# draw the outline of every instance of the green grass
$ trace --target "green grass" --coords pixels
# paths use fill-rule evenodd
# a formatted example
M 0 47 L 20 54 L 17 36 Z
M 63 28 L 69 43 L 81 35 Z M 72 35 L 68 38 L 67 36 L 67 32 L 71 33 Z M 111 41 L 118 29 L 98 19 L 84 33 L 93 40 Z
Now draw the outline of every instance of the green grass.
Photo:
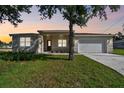
M 114 54 L 123 55 L 124 55 L 124 49 L 114 49 L 113 52 Z
M 124 76 L 123 76 L 111 69 L 88 58 L 84 56 L 80 55 L 76 55 L 74 60 L 73 61 L 69 61 L 67 60 L 67 56 L 59 56 L 45 55 L 43 58 L 41 54 L 41 57 L 38 59 L 34 61 L 7 61 L 1 60 L 0 63 L 0 87 L 124 87 Z

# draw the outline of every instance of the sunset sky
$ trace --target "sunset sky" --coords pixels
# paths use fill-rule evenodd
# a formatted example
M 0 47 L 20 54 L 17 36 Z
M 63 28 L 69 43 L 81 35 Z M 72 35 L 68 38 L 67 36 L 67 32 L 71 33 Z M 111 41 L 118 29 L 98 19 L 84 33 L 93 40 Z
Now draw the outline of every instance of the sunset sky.
M 30 14 L 22 13 L 22 15 L 23 23 L 20 23 L 16 28 L 11 24 L 8 22 L 7 22 L 4 24 L 0 24 L 0 40 L 5 42 L 9 42 L 11 41 L 11 37 L 9 37 L 9 34 L 14 33 L 37 33 L 37 30 L 55 30 L 53 29 L 60 30 L 68 30 L 68 21 L 64 20 L 63 19 L 61 15 L 62 14 L 57 13 L 51 20 L 47 19 L 48 20 L 40 20 L 40 17 L 38 12 L 36 11 L 39 11 L 35 8 L 37 7 L 33 7 L 32 9 L 32 13 Z M 117 12 L 111 13 L 110 10 L 107 10 L 108 18 L 109 19 L 105 20 L 102 21 L 97 18 L 94 18 L 87 23 L 87 27 L 83 27 L 82 30 L 80 27 L 76 26 L 75 25 L 74 29 L 76 32 L 89 33 L 114 33 L 121 32 L 122 30 L 122 26 L 124 23 L 124 6 L 121 6 L 121 9 Z

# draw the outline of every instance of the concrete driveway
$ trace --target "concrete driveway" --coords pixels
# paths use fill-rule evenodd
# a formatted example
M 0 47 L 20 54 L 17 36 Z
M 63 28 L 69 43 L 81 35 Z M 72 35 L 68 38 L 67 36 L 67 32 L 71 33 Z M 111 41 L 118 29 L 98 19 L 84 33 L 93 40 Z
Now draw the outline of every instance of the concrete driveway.
M 86 56 L 96 61 L 109 67 L 115 70 L 121 74 L 124 75 L 124 56 L 114 54 L 100 53 L 80 53 L 83 54 L 85 56 Z

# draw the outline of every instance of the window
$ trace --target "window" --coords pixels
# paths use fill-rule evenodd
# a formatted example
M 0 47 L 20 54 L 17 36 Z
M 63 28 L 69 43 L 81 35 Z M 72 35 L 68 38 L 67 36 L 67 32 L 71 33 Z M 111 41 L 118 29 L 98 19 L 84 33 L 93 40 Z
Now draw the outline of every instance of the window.
M 21 47 L 25 46 L 25 38 L 21 37 L 20 40 L 20 46 L 23 46 Z
M 58 40 L 58 47 L 66 47 L 67 45 L 67 44 L 66 40 Z
M 66 47 L 66 40 L 63 40 L 63 47 Z
M 31 42 L 30 37 L 26 37 L 26 38 L 25 42 L 26 40 L 25 46 L 30 46 Z
M 48 41 L 48 46 L 51 46 L 51 41 Z
M 30 37 L 20 37 L 20 45 L 21 47 L 30 46 L 31 45 L 31 41 Z
M 62 47 L 62 40 L 58 40 L 58 47 Z

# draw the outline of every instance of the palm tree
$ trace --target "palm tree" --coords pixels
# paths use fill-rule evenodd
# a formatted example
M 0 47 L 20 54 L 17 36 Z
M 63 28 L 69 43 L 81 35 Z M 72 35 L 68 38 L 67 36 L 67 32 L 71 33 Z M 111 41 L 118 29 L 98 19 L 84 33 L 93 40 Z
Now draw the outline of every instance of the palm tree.
M 68 6 L 64 5 L 62 6 L 52 5 L 40 5 L 42 6 L 38 6 L 41 18 L 41 19 L 45 19 L 47 18 L 51 19 L 53 15 L 57 13 L 58 11 L 62 14 L 63 18 L 69 21 L 69 58 L 67 59 L 72 60 L 73 60 L 74 56 L 74 32 L 73 28 L 75 24 L 81 27 L 84 26 L 86 26 L 86 24 L 88 21 L 90 19 L 94 17 L 98 17 L 97 16 L 101 19 L 107 19 L 106 8 L 109 7 L 109 9 L 113 12 L 117 11 L 120 7 L 121 6 L 108 6 L 102 5 L 98 6 L 97 4 L 97 6 L 85 5 L 66 5 Z

